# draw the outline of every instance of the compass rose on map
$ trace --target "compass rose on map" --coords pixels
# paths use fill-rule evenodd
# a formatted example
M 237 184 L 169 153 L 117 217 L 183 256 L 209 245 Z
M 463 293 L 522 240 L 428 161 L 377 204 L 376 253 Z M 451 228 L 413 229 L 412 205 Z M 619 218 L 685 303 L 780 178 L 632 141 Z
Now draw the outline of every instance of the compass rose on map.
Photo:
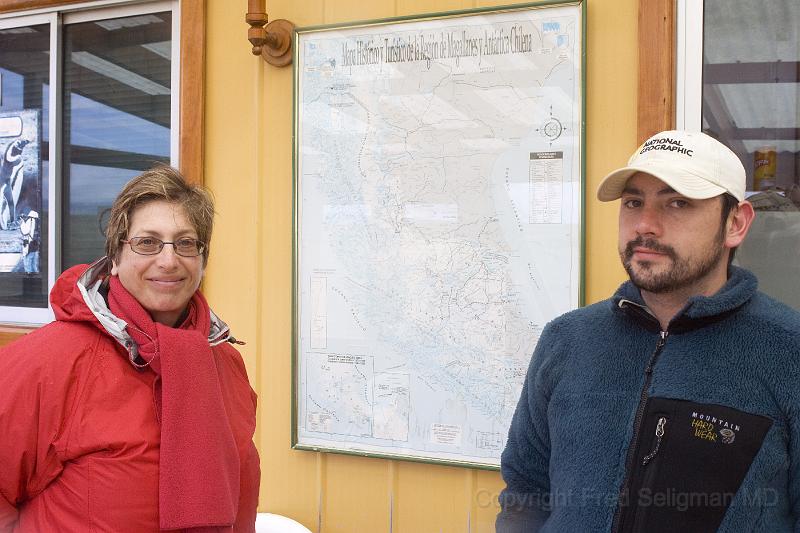
M 552 110 L 552 106 L 550 106 L 550 115 L 543 125 L 535 130 L 538 132 L 548 140 L 551 146 L 553 142 L 557 140 L 566 129 L 558 118 L 553 115 Z

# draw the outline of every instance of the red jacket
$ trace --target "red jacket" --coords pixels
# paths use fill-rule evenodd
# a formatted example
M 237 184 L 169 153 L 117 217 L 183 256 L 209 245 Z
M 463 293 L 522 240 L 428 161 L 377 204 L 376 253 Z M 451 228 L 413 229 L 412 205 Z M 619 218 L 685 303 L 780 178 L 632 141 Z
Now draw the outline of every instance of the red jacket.
M 158 532 L 159 427 L 153 395 L 154 371 L 136 369 L 130 362 L 128 352 L 92 312 L 92 285 L 85 275 L 80 278 L 88 292 L 85 298 L 75 281 L 86 268 L 71 268 L 59 278 L 50 296 L 57 321 L 40 328 L 0 350 L 0 533 L 85 532 Z M 256 396 L 250 387 L 241 355 L 226 341 L 213 346 L 225 403 L 239 451 L 241 470 L 241 489 L 235 532 L 254 532 L 260 474 L 258 454 L 252 440 L 255 428 Z

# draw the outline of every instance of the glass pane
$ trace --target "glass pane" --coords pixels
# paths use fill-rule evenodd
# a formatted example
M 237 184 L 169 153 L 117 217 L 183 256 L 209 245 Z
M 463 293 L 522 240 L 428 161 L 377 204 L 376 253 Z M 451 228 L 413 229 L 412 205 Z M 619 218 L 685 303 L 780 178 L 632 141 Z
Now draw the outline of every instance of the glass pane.
M 127 180 L 157 163 L 169 163 L 170 135 L 171 13 L 165 12 L 68 25 L 64 27 L 63 174 L 64 213 L 62 231 L 62 268 L 93 261 L 103 255 L 104 239 L 102 232 L 105 212 Z
M 736 253 L 738 263 L 756 273 L 762 290 L 800 310 L 800 284 L 796 282 L 800 268 L 800 4 L 795 0 L 704 0 L 703 130 L 724 142 L 739 156 L 747 172 L 748 198 L 757 210 L 756 219 L 745 242 Z
M 48 222 L 47 199 L 42 197 L 48 186 L 48 150 L 49 140 L 46 119 L 48 115 L 49 55 L 49 24 L 0 30 L 0 306 L 47 307 L 47 232 Z

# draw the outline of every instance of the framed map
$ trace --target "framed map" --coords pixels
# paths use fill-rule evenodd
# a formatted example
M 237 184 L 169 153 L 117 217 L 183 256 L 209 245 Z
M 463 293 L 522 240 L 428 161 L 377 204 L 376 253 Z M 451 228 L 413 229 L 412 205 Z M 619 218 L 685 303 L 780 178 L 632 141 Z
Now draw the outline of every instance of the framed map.
M 548 2 L 520 6 L 295 30 L 295 191 L 293 355 L 294 359 L 293 445 L 298 448 L 497 468 L 532 351 L 546 322 L 582 304 L 585 11 L 584 2 Z

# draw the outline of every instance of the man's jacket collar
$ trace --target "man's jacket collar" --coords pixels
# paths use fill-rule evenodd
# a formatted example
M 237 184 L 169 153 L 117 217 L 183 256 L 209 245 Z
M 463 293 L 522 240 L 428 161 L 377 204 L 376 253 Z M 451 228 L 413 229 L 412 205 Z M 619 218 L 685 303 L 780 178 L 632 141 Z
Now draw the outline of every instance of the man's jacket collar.
M 671 321 L 668 328 L 671 333 L 678 333 L 699 328 L 722 319 L 735 312 L 750 300 L 757 291 L 757 279 L 750 271 L 730 265 L 728 272 L 728 280 L 718 292 L 711 296 L 693 295 Z M 659 331 L 660 325 L 653 315 L 649 312 L 638 288 L 630 280 L 621 285 L 610 301 L 615 310 L 623 312 L 637 320 L 648 329 Z

